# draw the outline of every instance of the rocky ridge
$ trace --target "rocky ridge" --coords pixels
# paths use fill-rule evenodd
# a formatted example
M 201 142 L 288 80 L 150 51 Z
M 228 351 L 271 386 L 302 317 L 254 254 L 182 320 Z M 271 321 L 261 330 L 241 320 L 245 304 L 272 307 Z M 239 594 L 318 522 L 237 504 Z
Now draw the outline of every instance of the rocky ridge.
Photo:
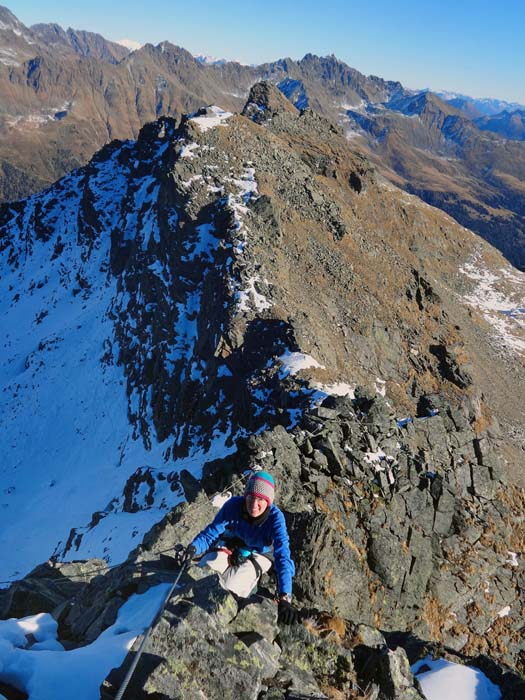
M 231 450 L 238 436 L 280 423 L 289 429 L 310 404 L 339 383 L 378 382 L 400 411 L 415 414 L 423 394 L 440 391 L 455 402 L 469 401 L 480 430 L 490 428 L 504 439 L 512 481 L 518 481 L 522 438 L 519 429 L 521 351 L 492 341 L 495 332 L 465 301 L 472 282 L 461 266 L 476 258 L 496 270 L 504 264 L 496 254 L 448 218 L 385 184 L 365 160 L 352 154 L 338 129 L 311 111 L 300 114 L 264 98 L 275 89 L 268 85 L 255 89 L 245 109 L 257 104 L 262 123 L 210 109 L 185 121 L 179 131 L 169 119 L 144 128 L 137 143 L 113 143 L 100 152 L 92 163 L 39 196 L 1 208 L 2 250 L 9 273 L 4 276 L 11 315 L 31 296 L 35 317 L 27 317 L 29 339 L 37 326 L 40 339 L 26 359 L 26 375 L 9 382 L 5 408 L 22 434 L 28 421 L 21 396 L 33 396 L 43 362 L 61 382 L 59 359 L 66 337 L 91 346 L 81 326 L 59 330 L 56 325 L 63 304 L 92 309 L 104 323 L 102 350 L 94 353 L 93 377 L 102 369 L 102 384 L 124 400 L 130 423 L 119 428 L 116 455 L 112 435 L 104 433 L 109 463 L 126 464 L 124 484 L 86 515 L 86 535 L 103 519 L 105 528 L 116 514 L 131 508 L 128 493 L 147 490 L 142 505 L 165 504 L 182 489 L 170 460 L 190 459 L 187 469 L 199 476 L 196 456 L 217 448 Z M 83 538 L 71 532 L 58 551 L 77 551 Z M 92 413 L 101 427 L 110 419 L 97 404 Z M 506 319 L 519 330 L 519 314 Z M 4 342 L 7 350 L 19 328 Z M 41 252 L 49 269 L 43 276 Z M 121 367 L 122 379 L 112 372 Z
M 484 129 L 483 122 L 473 121 L 455 108 L 431 93 L 420 94 L 395 98 L 385 105 L 370 105 L 360 110 L 350 109 L 346 112 L 349 122 L 348 127 L 354 134 L 355 139 L 389 179 L 430 204 L 444 210 L 465 226 L 473 230 L 503 252 L 508 259 L 519 267 L 524 266 L 523 245 L 522 192 L 520 182 L 523 177 L 524 153 L 523 143 Z M 518 117 L 512 116 L 519 130 Z
M 467 415 L 434 397 L 428 397 L 427 416 L 399 424 L 384 398 L 360 388 L 354 400 L 330 397 L 289 434 L 280 426 L 243 441 L 227 460 L 208 465 L 202 483 L 204 487 L 152 529 L 124 564 L 105 574 L 99 562 L 42 566 L 0 596 L 3 617 L 51 609 L 59 622 L 59 639 L 69 648 L 93 642 L 114 620 L 126 598 L 170 578 L 169 559 L 164 556 L 180 541 L 189 542 L 216 512 L 209 498 L 218 483 L 238 494 L 241 490 L 238 468 L 263 464 L 277 476 L 280 504 L 287 518 L 297 570 L 295 591 L 303 621 L 289 630 L 277 626 L 272 582 L 266 579 L 258 596 L 241 602 L 219 588 L 216 577 L 191 567 L 180 591 L 153 629 L 145 656 L 128 691 L 135 698 L 244 697 L 262 700 L 309 698 L 369 698 L 399 700 L 423 697 L 409 666 L 430 654 L 482 669 L 502 690 L 502 700 L 517 700 L 523 691 L 523 567 L 506 547 L 522 548 L 525 529 L 522 494 L 505 492 L 499 465 L 489 440 L 478 440 Z M 113 698 L 127 669 L 126 664 L 103 683 L 101 698 Z
M 476 125 L 482 130 L 489 130 L 500 134 L 506 138 L 518 140 L 525 140 L 525 110 L 521 109 L 517 109 L 512 112 L 506 112 L 491 116 L 484 116 L 475 120 Z
M 242 469 L 262 463 L 276 475 L 297 561 L 296 598 L 311 618 L 310 630 L 277 631 L 266 601 L 252 617 L 208 580 L 193 585 L 153 631 L 158 661 L 141 679 L 144 697 L 183 697 L 189 690 L 217 697 L 227 692 L 218 667 L 228 669 L 228 686 L 245 693 L 249 667 L 253 697 L 344 696 L 387 698 L 420 697 L 401 645 L 414 661 L 430 649 L 482 667 L 506 690 L 506 700 L 518 698 L 522 681 L 523 493 L 513 486 L 519 475 L 520 438 L 507 439 L 509 413 L 519 426 L 521 350 L 495 343 L 495 332 L 465 298 L 474 283 L 463 267 L 477 261 L 495 274 L 505 266 L 500 256 L 446 216 L 389 185 L 365 159 L 351 152 L 341 130 L 312 111 L 297 112 L 267 83 L 253 89 L 242 116 L 209 107 L 177 123 L 165 118 L 142 129 L 138 142 L 113 142 L 90 163 L 38 196 L 0 208 L 0 237 L 6 318 L 18 319 L 3 342 L 8 358 L 2 417 L 15 421 L 9 479 L 27 467 L 24 406 L 46 405 L 38 420 L 53 420 L 95 394 L 96 406 L 88 406 L 89 431 L 75 426 L 75 455 L 92 450 L 106 426 L 112 438 L 100 464 L 91 464 L 88 482 L 113 479 L 93 508 L 89 488 L 82 493 L 82 514 L 91 506 L 83 528 L 77 521 L 55 550 L 55 558 L 85 556 L 101 531 L 96 553 L 107 558 L 124 518 L 150 514 L 154 527 L 144 536 L 139 527 L 127 543 L 142 541 L 123 565 L 101 574 L 100 565 L 46 564 L 0 595 L 3 617 L 53 610 L 61 639 L 74 646 L 93 642 L 115 619 L 125 599 L 170 575 L 157 569 L 160 555 L 179 541 L 187 542 L 216 512 L 204 496 L 229 486 L 235 492 Z M 71 361 L 77 370 L 90 360 L 91 387 L 68 404 L 62 345 L 70 335 Z M 71 498 L 71 484 L 62 473 L 51 487 L 45 468 L 42 482 L 33 474 L 40 497 Z M 185 657 L 173 665 L 170 651 L 184 646 L 204 661 L 202 667 Z M 42 464 L 50 431 L 43 430 L 46 446 L 33 436 L 36 463 Z M 64 462 L 69 473 L 76 467 L 58 447 L 48 463 Z M 54 377 L 53 396 L 43 391 L 42 367 Z M 375 670 L 363 670 L 360 641 Z M 32 345 L 17 344 L 26 324 Z M 110 396 L 113 413 L 105 413 L 101 397 Z M 118 410 L 125 414 L 125 429 L 115 422 Z M 209 643 L 191 631 L 208 629 Z M 210 660 L 211 648 L 220 648 L 222 655 Z M 59 326 L 67 308 L 68 326 Z M 11 505 L 24 495 L 13 491 Z

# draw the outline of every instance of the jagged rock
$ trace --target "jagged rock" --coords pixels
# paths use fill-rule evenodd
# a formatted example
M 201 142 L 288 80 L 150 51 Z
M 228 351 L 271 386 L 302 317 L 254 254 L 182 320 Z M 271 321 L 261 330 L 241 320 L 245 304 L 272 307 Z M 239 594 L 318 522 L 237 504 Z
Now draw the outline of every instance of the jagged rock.
M 398 647 L 395 651 L 389 650 L 385 653 L 382 653 L 379 658 L 378 671 L 378 683 L 386 698 L 393 700 L 426 700 L 422 692 L 410 669 L 410 665 L 406 653 L 402 648 Z
M 376 397 L 375 391 L 363 386 L 358 385 L 354 391 L 354 395 L 355 405 L 358 410 L 366 414 Z
M 0 591 L 0 619 L 14 617 L 18 618 L 43 612 L 50 612 L 61 607 L 82 591 L 102 567 L 106 567 L 106 562 L 99 559 L 92 559 L 87 561 L 62 564 L 49 563 L 38 566 L 21 581 L 14 584 L 7 590 Z
M 372 648 L 364 646 L 359 646 L 354 649 L 357 676 L 361 688 L 377 688 L 375 697 L 387 700 L 424 700 L 424 696 L 410 669 L 410 664 L 405 651 L 400 646 L 394 650 L 387 647 L 377 648 Z
M 180 482 L 184 492 L 184 494 L 188 503 L 192 503 L 196 500 L 197 496 L 201 489 L 201 485 L 197 479 L 189 472 L 186 470 L 182 470 L 180 473 Z
M 362 566 L 362 554 L 359 549 L 360 542 L 352 540 L 351 536 L 338 532 L 327 516 L 322 514 L 308 516 L 301 524 L 300 537 L 294 550 L 297 569 L 295 584 L 303 600 L 320 607 L 329 607 L 344 617 L 368 623 L 373 620 L 369 602 L 366 597 L 357 595 L 357 592 L 368 588 L 368 580 Z
M 155 694 L 175 700 L 183 700 L 189 697 L 197 697 L 202 694 L 206 697 L 236 700 L 240 697 L 256 700 L 260 691 L 263 664 L 235 635 L 226 633 L 214 624 L 211 616 L 204 614 L 199 622 L 198 614 L 193 614 L 190 624 L 167 613 L 158 624 L 151 637 L 150 652 L 164 659 L 142 682 L 147 695 Z
M 217 575 L 212 574 L 197 582 L 192 587 L 192 599 L 193 605 L 191 612 L 203 610 L 214 617 L 219 625 L 223 627 L 229 624 L 236 616 L 238 609 L 237 600 L 232 594 L 220 587 Z M 191 613 L 186 615 L 185 619 L 191 626 Z
M 336 409 L 329 408 L 323 405 L 317 409 L 317 417 L 327 420 L 336 419 L 339 415 Z
M 327 697 L 321 691 L 318 685 L 306 659 L 303 650 L 286 648 L 286 650 L 282 657 L 279 670 L 274 679 L 275 683 L 287 688 L 287 692 L 286 697 L 291 699 L 298 700 L 305 697 L 321 700 Z
M 363 422 L 367 427 L 370 433 L 375 437 L 386 434 L 394 423 L 391 409 L 386 402 L 384 398 L 377 396 L 372 399 L 367 405 L 366 415 Z
M 281 649 L 277 643 L 268 641 L 268 639 L 262 637 L 256 632 L 250 632 L 237 635 L 247 647 L 252 655 L 261 662 L 261 676 L 264 681 L 274 678 L 279 669 L 279 664 L 281 653 Z
M 230 624 L 230 629 L 235 633 L 256 633 L 270 642 L 273 642 L 277 636 L 278 631 L 277 622 L 277 606 L 274 601 L 267 598 L 258 596 L 252 602 L 251 598 L 240 610 L 236 617 Z
M 295 118 L 299 115 L 298 111 L 290 101 L 271 83 L 267 81 L 261 81 L 252 86 L 248 99 L 242 113 L 245 116 L 251 119 L 257 123 L 263 123 L 274 118 L 276 114 L 284 112 Z
M 400 590 L 406 573 L 410 570 L 411 559 L 409 551 L 399 550 L 399 538 L 384 528 L 371 537 L 369 548 L 369 560 L 372 570 L 375 571 L 386 586 L 394 590 Z
M 280 216 L 273 203 L 272 199 L 266 195 L 261 195 L 260 197 L 248 203 L 249 209 L 258 217 L 270 236 L 274 236 L 278 241 L 282 236 L 282 232 L 279 220 Z
M 329 396 L 322 402 L 322 407 L 334 410 L 338 416 L 353 418 L 355 415 L 354 401 L 348 397 L 334 396 Z
M 382 648 L 386 646 L 386 641 L 384 636 L 376 629 L 367 625 L 360 624 L 356 626 L 354 633 L 354 638 L 356 645 L 362 645 L 373 648 Z
M 431 353 L 435 355 L 439 363 L 439 370 L 444 377 L 461 388 L 466 388 L 474 382 L 471 374 L 467 368 L 458 360 L 458 352 L 456 348 L 451 347 L 441 344 L 430 346 Z

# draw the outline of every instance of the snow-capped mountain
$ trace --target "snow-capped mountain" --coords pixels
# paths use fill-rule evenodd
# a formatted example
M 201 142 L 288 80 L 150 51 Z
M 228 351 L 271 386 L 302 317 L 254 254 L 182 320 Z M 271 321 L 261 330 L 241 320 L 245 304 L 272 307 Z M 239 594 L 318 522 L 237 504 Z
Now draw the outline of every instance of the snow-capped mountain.
M 525 109 L 525 105 L 519 103 L 500 100 L 492 98 L 474 98 L 460 93 L 437 91 L 433 91 L 442 99 L 447 102 L 460 109 L 469 115 L 477 117 L 482 116 L 492 116 L 505 111 L 512 112 Z
M 209 65 L 224 65 L 228 61 L 225 59 L 220 59 L 212 56 L 201 54 L 197 54 L 199 55 L 194 55 L 195 60 L 202 64 Z

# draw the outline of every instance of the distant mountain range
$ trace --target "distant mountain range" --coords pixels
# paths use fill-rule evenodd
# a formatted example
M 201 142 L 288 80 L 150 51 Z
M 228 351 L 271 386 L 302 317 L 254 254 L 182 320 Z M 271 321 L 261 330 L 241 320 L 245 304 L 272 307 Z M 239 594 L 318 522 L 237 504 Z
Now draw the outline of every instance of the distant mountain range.
M 474 120 L 479 129 L 491 131 L 500 134 L 506 138 L 518 140 L 522 141 L 525 140 L 525 108 L 511 112 L 507 111 L 491 116 L 482 117 Z
M 111 140 L 135 138 L 144 124 L 166 114 L 177 120 L 205 104 L 217 104 L 228 110 L 241 110 L 251 86 L 261 79 L 274 83 L 298 109 L 314 109 L 342 128 L 356 150 L 368 155 L 387 178 L 445 211 L 495 245 L 517 266 L 525 265 L 525 213 L 523 183 L 525 175 L 525 144 L 519 116 L 482 119 L 480 101 L 448 102 L 431 93 L 407 91 L 400 83 L 362 74 L 330 55 L 322 58 L 308 54 L 298 62 L 287 58 L 255 67 L 194 57 L 187 51 L 167 42 L 146 45 L 130 53 L 128 49 L 101 36 L 45 24 L 27 28 L 8 10 L 0 7 L 0 200 L 15 200 L 48 186 L 63 174 L 86 163 L 95 151 Z
M 458 93 L 434 91 L 440 98 L 458 108 L 470 117 L 491 116 L 504 112 L 513 112 L 525 109 L 525 105 L 518 103 L 505 101 L 492 98 L 475 98 Z M 424 90 L 429 92 L 431 90 Z

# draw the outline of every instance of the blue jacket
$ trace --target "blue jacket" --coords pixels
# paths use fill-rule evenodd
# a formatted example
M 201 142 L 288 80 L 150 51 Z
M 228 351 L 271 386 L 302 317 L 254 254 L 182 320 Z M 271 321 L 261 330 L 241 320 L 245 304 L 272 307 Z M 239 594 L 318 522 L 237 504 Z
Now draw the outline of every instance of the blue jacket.
M 239 538 L 245 543 L 248 549 L 261 553 L 270 552 L 273 546 L 274 561 L 279 593 L 292 594 L 292 578 L 295 572 L 295 567 L 290 555 L 289 538 L 283 513 L 273 503 L 270 507 L 269 516 L 262 524 L 256 525 L 250 523 L 244 511 L 244 496 L 233 497 L 226 502 L 219 511 L 211 524 L 206 527 L 192 542 L 196 549 L 196 554 L 200 555 L 213 546 L 221 536 Z

